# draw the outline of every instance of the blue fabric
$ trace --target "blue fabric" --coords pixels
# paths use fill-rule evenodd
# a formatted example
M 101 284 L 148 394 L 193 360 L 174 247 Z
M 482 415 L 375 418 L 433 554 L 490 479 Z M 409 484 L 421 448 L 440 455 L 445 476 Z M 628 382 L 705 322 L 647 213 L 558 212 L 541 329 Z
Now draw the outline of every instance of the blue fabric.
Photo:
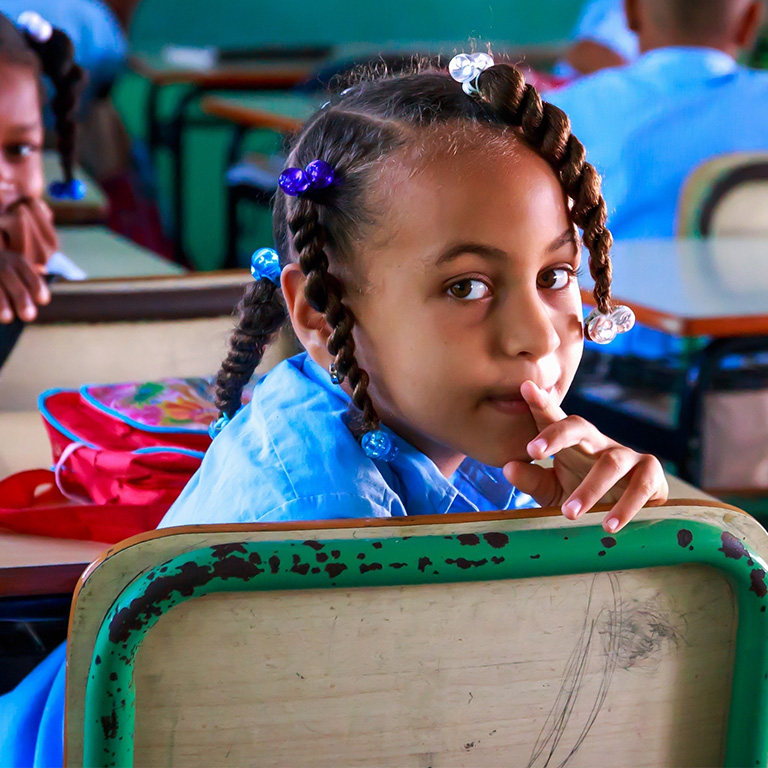
M 117 74 L 123 69 L 127 50 L 127 42 L 117 19 L 111 9 L 99 0 L 0 0 L 0 11 L 15 21 L 22 12 L 29 10 L 36 11 L 54 26 L 64 30 L 73 42 L 76 60 L 89 74 L 88 93 L 95 91 L 114 80 Z
M 200 467 L 162 521 L 160 527 L 206 523 L 230 523 L 398 516 L 503 509 L 537 506 L 529 496 L 515 491 L 499 470 L 466 458 L 453 477 L 446 480 L 431 460 L 397 435 L 391 435 L 399 450 L 392 463 L 368 458 L 343 421 L 350 399 L 330 378 L 329 374 L 304 354 L 278 364 L 254 389 L 253 400 L 237 414 L 215 439 Z
M 531 497 L 519 492 L 506 481 L 500 469 L 466 459 L 450 480 L 443 477 L 429 458 L 393 434 L 399 453 L 391 463 L 369 459 L 343 422 L 350 398 L 305 353 L 277 365 L 255 388 L 252 403 L 241 410 L 214 440 L 201 465 L 159 527 L 200 523 L 228 523 L 396 516 L 532 507 L 537 506 Z M 61 765 L 63 760 L 63 725 L 65 669 L 65 645 L 60 646 L 12 692 L 0 698 L 0 768 Z
M 628 29 L 623 0 L 594 0 L 586 3 L 572 33 L 573 42 L 589 40 L 598 43 L 622 56 L 627 61 L 632 62 L 639 56 L 639 45 L 637 35 Z M 573 79 L 582 75 L 565 60 L 557 62 L 552 72 L 561 77 Z
M 637 35 L 628 28 L 624 5 L 624 0 L 593 0 L 585 5 L 575 28 L 573 36 L 575 40 L 589 40 L 597 42 L 619 54 L 629 61 L 635 60 L 639 54 L 639 45 Z
M 673 236 L 678 198 L 685 179 L 694 167 L 707 159 L 728 152 L 768 149 L 768 73 L 746 69 L 725 53 L 709 48 L 666 47 L 645 53 L 634 64 L 600 71 L 544 97 L 569 115 L 573 131 L 587 149 L 587 158 L 603 174 L 603 191 L 609 211 L 608 225 L 616 238 L 660 237 Z
M 63 726 L 66 647 L 65 642 L 56 649 L 12 691 L 0 697 L 0 768 L 28 767 L 45 768 L 63 765 Z

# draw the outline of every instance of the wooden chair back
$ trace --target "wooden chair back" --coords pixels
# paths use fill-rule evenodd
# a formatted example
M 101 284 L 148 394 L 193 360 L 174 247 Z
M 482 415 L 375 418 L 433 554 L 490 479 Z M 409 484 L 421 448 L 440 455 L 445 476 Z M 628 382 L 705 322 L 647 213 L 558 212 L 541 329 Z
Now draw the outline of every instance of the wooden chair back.
M 677 220 L 677 234 L 682 237 L 763 237 L 768 235 L 768 152 L 730 153 L 715 157 L 695 168 L 686 181 L 680 196 Z
M 90 567 L 79 585 L 71 618 L 67 681 L 66 765 L 400 765 L 626 766 L 765 765 L 768 751 L 768 621 L 765 577 L 768 535 L 749 515 L 716 502 L 692 501 L 645 509 L 634 523 L 614 538 L 600 528 L 601 515 L 589 514 L 572 524 L 553 509 L 422 518 L 169 529 L 124 542 Z

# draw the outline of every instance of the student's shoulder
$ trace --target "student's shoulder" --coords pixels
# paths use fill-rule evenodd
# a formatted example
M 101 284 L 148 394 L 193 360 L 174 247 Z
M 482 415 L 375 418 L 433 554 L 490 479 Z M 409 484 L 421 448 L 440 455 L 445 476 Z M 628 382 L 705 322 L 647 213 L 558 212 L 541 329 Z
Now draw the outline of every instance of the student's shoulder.
M 547 101 L 561 107 L 567 111 L 569 107 L 593 108 L 590 103 L 594 104 L 594 99 L 608 100 L 615 98 L 615 94 L 626 90 L 632 86 L 636 78 L 634 68 L 631 64 L 624 66 L 607 68 L 582 77 L 565 86 L 545 93 L 542 97 Z
M 213 441 L 197 473 L 164 520 L 163 525 L 248 522 L 345 517 L 387 516 L 398 513 L 398 500 L 344 424 L 342 417 L 346 410 L 346 400 L 317 380 L 317 371 L 304 369 L 304 359 L 295 358 L 281 364 L 255 387 L 251 403 L 242 409 Z
M 768 93 L 768 71 L 753 69 L 744 67 L 739 70 L 739 75 L 738 82 L 744 92 L 751 95 L 753 94 L 765 98 Z

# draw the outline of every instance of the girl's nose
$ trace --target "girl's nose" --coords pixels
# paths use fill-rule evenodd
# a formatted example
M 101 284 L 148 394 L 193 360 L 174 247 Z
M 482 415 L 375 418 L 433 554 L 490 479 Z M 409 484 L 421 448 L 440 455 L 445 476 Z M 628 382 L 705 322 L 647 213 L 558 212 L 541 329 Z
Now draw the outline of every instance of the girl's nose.
M 511 296 L 507 299 L 501 318 L 501 343 L 504 353 L 509 356 L 525 356 L 534 359 L 539 359 L 551 354 L 560 346 L 560 337 L 553 323 L 552 311 L 542 300 L 538 292 L 534 290 Z
M 14 169 L 11 163 L 5 158 L 4 153 L 0 150 L 0 180 L 7 182 L 12 181 L 14 174 Z

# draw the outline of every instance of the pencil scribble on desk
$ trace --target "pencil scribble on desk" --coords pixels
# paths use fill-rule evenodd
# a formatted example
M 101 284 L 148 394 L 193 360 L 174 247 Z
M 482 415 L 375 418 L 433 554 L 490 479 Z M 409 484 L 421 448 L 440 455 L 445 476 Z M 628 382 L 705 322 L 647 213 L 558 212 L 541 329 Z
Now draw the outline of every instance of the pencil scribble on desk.
M 653 674 L 658 668 L 666 647 L 673 653 L 685 639 L 686 622 L 684 617 L 672 609 L 660 595 L 641 603 L 622 600 L 619 579 L 615 573 L 593 575 L 588 595 L 583 625 L 563 671 L 561 686 L 532 750 L 527 768 L 563 768 L 577 752 L 596 720 L 605 702 L 616 667 Z M 608 579 L 611 594 L 600 603 L 595 596 L 597 579 Z

